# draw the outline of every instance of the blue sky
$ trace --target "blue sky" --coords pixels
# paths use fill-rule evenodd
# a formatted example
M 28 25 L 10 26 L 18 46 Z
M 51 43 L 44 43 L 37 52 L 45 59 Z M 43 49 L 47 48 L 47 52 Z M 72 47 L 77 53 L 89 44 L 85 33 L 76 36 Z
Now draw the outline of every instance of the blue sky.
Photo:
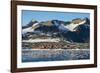
M 43 21 L 52 20 L 56 20 L 54 19 L 59 20 L 66 21 L 70 21 L 76 18 L 81 18 L 82 19 L 86 17 L 88 17 L 90 20 L 90 14 L 88 13 L 82 13 L 68 12 L 61 12 L 47 11 L 41 11 L 27 10 L 22 10 L 22 26 L 24 26 L 28 24 L 32 19 L 34 19 L 40 22 Z

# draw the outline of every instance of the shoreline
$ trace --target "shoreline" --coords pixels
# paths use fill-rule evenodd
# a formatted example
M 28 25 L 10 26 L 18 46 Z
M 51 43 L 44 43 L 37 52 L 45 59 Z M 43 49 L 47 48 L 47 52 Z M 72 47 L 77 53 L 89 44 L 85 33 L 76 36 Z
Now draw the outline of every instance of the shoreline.
M 24 42 L 22 44 L 22 48 L 28 49 L 26 48 L 36 49 L 40 49 L 38 48 L 43 49 L 62 49 L 60 48 L 65 49 L 77 49 L 77 48 L 81 49 L 90 48 L 89 43 L 71 43 L 65 42 L 59 41 L 61 42 L 38 42 L 36 43 L 37 42 L 33 43 L 29 42 L 31 43 L 27 42 L 28 43 Z

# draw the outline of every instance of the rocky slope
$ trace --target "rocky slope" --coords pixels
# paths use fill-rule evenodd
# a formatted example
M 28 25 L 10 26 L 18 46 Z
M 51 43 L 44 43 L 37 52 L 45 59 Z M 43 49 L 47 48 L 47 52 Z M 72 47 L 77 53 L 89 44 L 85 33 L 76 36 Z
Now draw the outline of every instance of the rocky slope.
M 88 18 L 81 19 L 79 18 L 75 18 L 77 19 L 73 19 L 72 21 L 67 21 L 53 20 L 49 21 L 39 22 L 35 20 L 30 21 L 29 24 L 25 25 L 27 26 L 22 26 L 22 38 L 23 40 L 27 40 L 37 38 L 35 37 L 41 38 L 41 36 L 43 36 L 47 38 L 50 37 L 55 38 L 59 38 L 60 40 L 72 42 L 81 43 L 88 43 L 90 38 L 89 39 L 90 35 L 90 22 Z

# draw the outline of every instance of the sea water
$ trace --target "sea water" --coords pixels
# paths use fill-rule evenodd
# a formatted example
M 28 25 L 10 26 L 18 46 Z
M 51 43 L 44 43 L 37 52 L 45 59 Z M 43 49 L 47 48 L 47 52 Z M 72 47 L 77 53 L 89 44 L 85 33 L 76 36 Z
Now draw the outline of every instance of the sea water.
M 71 60 L 82 60 L 85 59 L 83 60 L 90 59 L 90 49 L 22 49 L 22 62 L 33 62 L 48 61 L 56 61 Z

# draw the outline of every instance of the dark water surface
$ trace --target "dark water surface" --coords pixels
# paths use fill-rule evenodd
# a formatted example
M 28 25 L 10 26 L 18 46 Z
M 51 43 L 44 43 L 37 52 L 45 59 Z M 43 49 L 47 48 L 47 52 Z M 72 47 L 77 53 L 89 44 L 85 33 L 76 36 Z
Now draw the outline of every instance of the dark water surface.
M 43 50 L 39 49 L 23 49 L 22 52 L 22 62 L 32 62 L 47 61 L 56 61 L 71 60 L 84 60 L 82 59 L 86 60 L 84 59 L 90 59 L 90 50 L 88 49 L 41 49 Z

